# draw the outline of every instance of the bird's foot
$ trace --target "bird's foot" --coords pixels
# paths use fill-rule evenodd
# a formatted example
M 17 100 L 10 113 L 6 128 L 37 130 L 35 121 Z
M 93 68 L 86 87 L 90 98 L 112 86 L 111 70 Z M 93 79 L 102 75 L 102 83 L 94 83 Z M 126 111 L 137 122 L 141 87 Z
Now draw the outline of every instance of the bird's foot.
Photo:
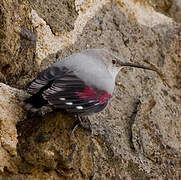
M 86 130 L 91 132 L 92 131 L 91 128 L 91 124 L 89 119 L 87 116 L 88 122 L 84 122 L 82 118 L 83 117 L 81 117 L 78 115 L 75 116 L 76 120 L 75 123 L 72 129 L 72 134 L 74 134 L 75 130 L 79 127 L 77 126 L 81 126 Z
M 31 119 L 36 117 L 40 117 L 41 115 L 41 113 L 39 112 L 27 112 L 27 116 L 26 114 L 27 119 Z

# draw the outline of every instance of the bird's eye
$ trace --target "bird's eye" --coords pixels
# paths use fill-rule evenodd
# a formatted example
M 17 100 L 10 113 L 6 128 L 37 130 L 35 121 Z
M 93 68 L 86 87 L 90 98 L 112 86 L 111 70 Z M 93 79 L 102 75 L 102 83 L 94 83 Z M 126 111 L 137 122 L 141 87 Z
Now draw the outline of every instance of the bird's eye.
M 116 64 L 116 60 L 114 58 L 112 61 L 112 64 Z

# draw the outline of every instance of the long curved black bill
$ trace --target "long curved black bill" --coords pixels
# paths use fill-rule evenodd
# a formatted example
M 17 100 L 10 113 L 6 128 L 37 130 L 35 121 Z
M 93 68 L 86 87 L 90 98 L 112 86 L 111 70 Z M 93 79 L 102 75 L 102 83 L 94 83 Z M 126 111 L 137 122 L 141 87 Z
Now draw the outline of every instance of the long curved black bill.
M 148 67 L 141 65 L 127 62 L 120 62 L 118 63 L 122 66 L 132 67 L 144 69 L 151 70 L 152 71 L 156 71 L 156 70 L 149 67 Z

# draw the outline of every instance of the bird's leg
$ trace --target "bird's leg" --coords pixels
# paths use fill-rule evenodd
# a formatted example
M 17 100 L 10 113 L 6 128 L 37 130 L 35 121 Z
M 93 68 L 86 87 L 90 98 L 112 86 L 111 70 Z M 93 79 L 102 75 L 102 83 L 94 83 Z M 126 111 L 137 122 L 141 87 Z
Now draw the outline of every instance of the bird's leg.
M 30 119 L 36 117 L 41 117 L 42 115 L 40 111 L 36 111 L 38 112 L 27 112 L 27 116 L 26 114 L 27 119 Z
M 75 123 L 75 124 L 72 129 L 72 135 L 78 127 L 80 125 L 85 129 L 91 131 L 90 122 L 91 121 L 89 121 L 89 125 L 86 124 L 88 123 L 83 122 L 82 117 L 78 115 L 75 115 L 76 120 Z M 89 118 L 87 119 L 89 120 Z
M 72 129 L 72 133 L 73 135 L 75 131 L 81 123 L 82 121 L 81 117 L 79 115 L 75 115 L 76 120 L 74 125 Z

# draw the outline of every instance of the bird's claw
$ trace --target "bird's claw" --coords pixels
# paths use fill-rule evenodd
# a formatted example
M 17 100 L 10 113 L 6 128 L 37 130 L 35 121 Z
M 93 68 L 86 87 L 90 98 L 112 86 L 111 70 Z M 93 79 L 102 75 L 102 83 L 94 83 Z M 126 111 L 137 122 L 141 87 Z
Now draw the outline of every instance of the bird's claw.
M 82 118 L 78 115 L 75 116 L 76 120 L 75 123 L 72 129 L 72 134 L 74 134 L 74 133 L 80 124 L 85 130 L 91 131 L 90 122 L 87 123 L 82 121 Z

